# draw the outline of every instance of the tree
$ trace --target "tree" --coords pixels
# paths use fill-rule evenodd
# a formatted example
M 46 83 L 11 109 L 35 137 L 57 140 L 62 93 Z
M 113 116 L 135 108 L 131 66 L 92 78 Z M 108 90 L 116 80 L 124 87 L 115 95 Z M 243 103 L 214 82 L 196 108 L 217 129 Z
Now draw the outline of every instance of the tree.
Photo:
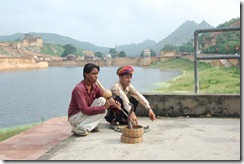
M 119 57 L 126 57 L 126 53 L 124 51 L 120 51 L 119 53 Z
M 227 32 L 223 32 L 216 35 L 204 34 L 199 37 L 199 41 L 203 53 L 214 54 L 233 54 L 239 53 L 239 48 L 235 48 L 240 46 L 240 31 L 225 31 Z M 238 19 L 234 19 L 219 26 L 217 27 L 227 27 L 231 25 L 233 23 L 239 20 L 239 17 Z M 216 37 L 217 35 L 217 39 Z
M 77 50 L 78 49 L 70 44 L 67 44 L 63 46 L 64 50 L 63 55 L 62 53 L 61 57 L 65 57 L 69 54 L 75 54 Z
M 143 52 L 145 51 L 141 51 L 140 55 L 138 56 L 143 57 L 144 56 Z
M 14 40 L 18 42 L 21 41 L 21 38 L 17 37 L 19 38 L 16 39 Z
M 156 52 L 152 49 L 150 49 L 151 57 L 156 56 L 157 56 Z
M 100 52 L 95 52 L 94 56 L 99 57 L 97 58 L 102 58 L 103 56 L 104 55 Z
M 192 44 L 192 42 L 189 42 L 179 47 L 179 51 L 182 52 L 193 53 L 194 52 L 194 48 Z
M 171 45 L 163 45 L 165 46 L 161 49 L 164 50 L 177 50 L 178 48 L 178 47 Z
M 117 53 L 116 48 L 110 48 L 109 53 L 113 56 L 111 57 L 116 57 L 116 56 L 118 52 Z

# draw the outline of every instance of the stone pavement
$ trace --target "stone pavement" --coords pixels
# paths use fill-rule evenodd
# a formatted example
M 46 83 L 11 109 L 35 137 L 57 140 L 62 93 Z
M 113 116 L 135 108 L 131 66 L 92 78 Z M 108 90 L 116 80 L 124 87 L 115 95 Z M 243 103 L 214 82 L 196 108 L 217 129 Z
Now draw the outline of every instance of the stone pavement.
M 222 118 L 189 118 L 181 117 L 175 118 L 163 117 L 151 122 L 148 118 L 140 117 L 139 120 L 139 124 L 144 126 L 149 125 L 150 127 L 150 131 L 144 134 L 142 143 L 136 144 L 125 144 L 120 142 L 121 133 L 113 131 L 105 121 L 101 125 L 101 131 L 98 133 L 91 133 L 86 137 L 71 136 L 59 145 L 38 159 L 41 160 L 117 160 L 240 160 L 240 119 Z
M 41 125 L 0 143 L 0 160 L 13 159 L 36 160 L 241 160 L 240 123 L 240 119 L 236 118 L 210 118 L 162 117 L 157 119 L 153 122 L 144 117 L 139 117 L 139 124 L 144 126 L 149 125 L 151 130 L 143 135 L 143 143 L 135 144 L 126 144 L 120 142 L 120 137 L 122 133 L 112 130 L 104 119 L 100 126 L 102 131 L 95 133 L 91 133 L 85 137 L 78 137 L 70 133 L 71 128 L 66 119 L 67 118 L 56 118 L 46 121 Z
M 53 118 L 42 123 L 17 135 L 0 142 L 0 160 L 35 160 L 60 143 L 67 138 L 73 134 L 70 132 L 72 128 L 70 126 L 67 121 L 67 117 L 61 117 L 59 118 Z

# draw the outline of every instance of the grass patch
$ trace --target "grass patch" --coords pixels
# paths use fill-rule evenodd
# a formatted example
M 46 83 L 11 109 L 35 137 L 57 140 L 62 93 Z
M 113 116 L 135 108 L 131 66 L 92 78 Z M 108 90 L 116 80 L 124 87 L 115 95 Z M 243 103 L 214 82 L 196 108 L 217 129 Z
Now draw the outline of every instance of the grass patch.
M 35 126 L 41 123 L 33 123 L 35 124 L 25 125 L 19 126 L 7 128 L 4 128 L 0 129 L 0 142 L 9 138 L 22 132 Z
M 63 45 L 59 44 L 43 43 L 43 47 L 41 49 L 41 53 L 46 54 L 52 55 L 55 56 L 61 56 L 63 54 L 64 50 Z M 74 53 L 80 56 L 84 56 L 83 50 L 79 48 L 76 48 L 76 53 Z
M 64 48 L 61 46 L 63 45 L 58 44 L 44 43 L 43 42 L 43 47 L 41 49 L 41 53 L 46 54 L 57 56 L 61 56 L 62 52 L 63 54 Z
M 199 84 L 199 93 L 211 94 L 234 93 L 240 93 L 240 69 L 234 66 L 227 68 L 228 67 L 211 66 L 211 64 L 203 62 L 199 62 L 198 76 Z M 170 70 L 175 69 L 184 71 L 184 74 L 178 78 L 170 81 L 157 84 L 159 87 L 153 90 L 153 92 L 176 93 L 194 93 L 194 62 L 184 58 L 179 58 L 177 59 L 169 59 L 165 61 L 153 63 L 150 67 Z

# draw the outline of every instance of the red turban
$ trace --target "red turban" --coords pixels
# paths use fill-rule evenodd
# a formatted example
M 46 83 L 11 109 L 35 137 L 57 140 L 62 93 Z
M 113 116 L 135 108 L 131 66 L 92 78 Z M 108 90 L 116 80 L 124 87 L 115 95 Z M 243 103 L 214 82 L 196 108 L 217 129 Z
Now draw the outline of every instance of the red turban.
M 122 66 L 124 67 L 119 67 L 117 70 L 117 75 L 119 76 L 123 74 L 133 74 L 134 73 L 134 69 L 130 66 Z

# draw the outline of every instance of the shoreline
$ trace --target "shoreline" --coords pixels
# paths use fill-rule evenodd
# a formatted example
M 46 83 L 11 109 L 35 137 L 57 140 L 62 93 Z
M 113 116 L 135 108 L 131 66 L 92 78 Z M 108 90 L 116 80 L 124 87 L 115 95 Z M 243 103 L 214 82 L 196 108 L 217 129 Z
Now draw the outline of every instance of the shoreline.
M 152 84 L 155 85 L 156 88 L 149 91 L 152 92 L 157 92 L 155 93 L 160 92 L 162 91 L 156 89 L 161 88 L 166 88 L 170 87 L 172 82 L 182 77 L 186 74 L 186 71 L 179 69 L 171 69 L 174 70 L 182 72 L 182 74 L 176 77 L 171 80 L 169 80 L 165 82 L 159 82 Z M 158 68 L 156 69 L 160 69 L 160 70 L 162 69 Z M 187 91 L 186 93 L 188 93 Z
M 33 59 L 31 58 L 0 58 L 0 71 L 9 70 L 18 70 L 29 69 L 33 69 L 48 68 L 48 62 L 45 61 L 37 62 Z

